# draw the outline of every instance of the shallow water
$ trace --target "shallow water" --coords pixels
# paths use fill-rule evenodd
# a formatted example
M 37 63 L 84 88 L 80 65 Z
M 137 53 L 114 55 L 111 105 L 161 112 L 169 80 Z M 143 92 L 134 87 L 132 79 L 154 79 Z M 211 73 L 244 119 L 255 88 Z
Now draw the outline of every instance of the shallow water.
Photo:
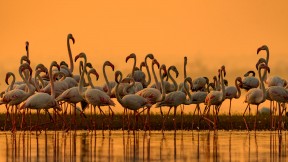
M 179 131 L 176 133 L 167 131 L 164 135 L 159 131 L 155 131 L 151 132 L 150 136 L 141 131 L 134 134 L 120 131 L 111 131 L 111 136 L 107 130 L 103 136 L 101 131 L 94 132 L 80 131 L 66 133 L 59 131 L 43 132 L 38 136 L 33 132 L 18 132 L 14 134 L 7 132 L 0 132 L 0 161 L 117 161 L 203 161 L 287 161 L 287 153 L 288 149 L 287 138 L 287 133 L 283 131 L 281 136 L 277 132 L 261 131 L 256 132 L 236 131 L 219 131 L 215 133 L 212 131 L 190 132 L 192 131 Z

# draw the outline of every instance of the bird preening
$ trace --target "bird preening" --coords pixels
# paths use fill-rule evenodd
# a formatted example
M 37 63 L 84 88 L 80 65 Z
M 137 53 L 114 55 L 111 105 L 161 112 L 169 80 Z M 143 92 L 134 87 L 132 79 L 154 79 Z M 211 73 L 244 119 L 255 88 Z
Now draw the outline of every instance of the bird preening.
M 9 129 L 14 132 L 18 129 L 22 130 L 33 129 L 40 130 L 45 123 L 40 124 L 39 114 L 43 110 L 49 117 L 49 121 L 45 124 L 56 123 L 62 123 L 63 130 L 77 129 L 76 117 L 81 115 L 81 120 L 86 122 L 88 130 L 95 130 L 98 124 L 95 120 L 99 115 L 103 117 L 102 125 L 107 125 L 107 129 L 113 129 L 114 109 L 116 105 L 123 107 L 122 120 L 123 130 L 131 130 L 130 123 L 133 123 L 133 131 L 141 129 L 150 131 L 151 127 L 150 112 L 155 112 L 160 116 L 162 129 L 164 132 L 166 123 L 169 118 L 170 111 L 173 107 L 174 113 L 172 119 L 175 133 L 177 129 L 177 114 L 181 109 L 181 118 L 186 109 L 193 109 L 194 113 L 191 114 L 192 130 L 195 121 L 195 112 L 198 111 L 198 128 L 200 122 L 205 122 L 210 129 L 217 130 L 220 123 L 219 114 L 226 99 L 229 103 L 229 129 L 233 129 L 232 125 L 233 121 L 231 117 L 234 107 L 232 102 L 244 96 L 243 102 L 248 105 L 243 107 L 243 120 L 248 131 L 250 130 L 246 115 L 247 110 L 251 110 L 251 105 L 256 105 L 256 110 L 253 129 L 257 130 L 258 107 L 268 99 L 270 103 L 270 129 L 282 131 L 283 127 L 283 115 L 286 111 L 286 104 L 288 100 L 287 81 L 279 76 L 270 76 L 269 60 L 270 56 L 268 45 L 264 45 L 258 48 L 255 54 L 261 56 L 262 51 L 266 52 L 266 58 L 260 58 L 255 62 L 256 68 L 238 75 L 233 81 L 234 85 L 229 85 L 226 77 L 230 72 L 224 64 L 215 70 L 215 76 L 194 76 L 188 57 L 184 56 L 184 63 L 183 78 L 178 78 L 180 69 L 173 65 L 167 65 L 158 60 L 156 54 L 148 53 L 144 60 L 140 60 L 135 53 L 128 54 L 121 63 L 131 64 L 131 71 L 127 74 L 108 60 L 104 61 L 102 68 L 103 76 L 99 74 L 93 65 L 93 60 L 89 60 L 89 54 L 82 52 L 74 56 L 71 48 L 76 41 L 72 34 L 67 35 L 67 47 L 69 63 L 62 60 L 58 62 L 52 60 L 49 66 L 30 59 L 33 54 L 29 52 L 30 45 L 28 41 L 25 43 L 26 55 L 21 57 L 18 72 L 21 77 L 17 79 L 14 72 L 6 72 L 5 81 L 8 87 L 1 92 L 0 104 L 6 105 L 6 116 L 4 130 Z M 38 115 L 37 123 L 26 123 L 32 110 Z M 114 78 L 108 78 L 106 70 L 115 72 Z M 105 80 L 105 85 L 99 85 L 98 80 L 102 76 Z M 67 116 L 68 111 L 73 112 L 73 118 L 68 121 Z M 79 73 L 75 72 L 74 64 L 79 65 Z M 31 67 L 31 62 L 38 64 L 35 68 Z M 187 69 L 191 68 L 192 74 L 187 73 Z M 18 119 L 21 113 L 21 120 Z M 91 79 L 96 76 L 96 80 Z M 90 114 L 88 119 L 86 114 Z M 129 117 L 133 114 L 134 118 Z

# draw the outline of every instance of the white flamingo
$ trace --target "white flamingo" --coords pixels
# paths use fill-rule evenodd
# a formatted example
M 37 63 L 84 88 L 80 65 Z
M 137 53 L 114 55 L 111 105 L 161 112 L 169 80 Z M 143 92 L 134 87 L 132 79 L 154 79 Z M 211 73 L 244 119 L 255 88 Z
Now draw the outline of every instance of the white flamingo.
M 133 110 L 134 112 L 134 120 L 135 118 L 133 133 L 135 129 L 135 126 L 137 122 L 136 113 L 138 117 L 138 111 L 140 108 L 144 108 L 145 106 L 150 107 L 151 107 L 151 105 L 148 100 L 141 96 L 134 94 L 130 94 L 126 95 L 122 98 L 120 97 L 119 92 L 119 86 L 122 80 L 122 74 L 120 71 L 116 71 L 115 74 L 115 81 L 117 82 L 116 89 L 116 97 L 118 102 L 126 109 Z M 128 122 L 128 132 L 129 130 L 129 126 L 130 124 Z M 136 82 L 132 79 L 133 84 Z M 119 79 L 117 78 L 120 77 Z M 128 120 L 129 122 L 129 119 Z
M 21 109 L 19 110 L 28 108 L 31 109 L 36 109 L 37 111 L 38 121 L 39 119 L 39 114 L 41 109 L 44 109 L 50 115 L 48 111 L 48 109 L 52 108 L 58 113 L 56 110 L 61 111 L 63 111 L 62 110 L 59 105 L 55 99 L 55 96 L 54 83 L 53 79 L 50 79 L 51 89 L 51 95 L 50 95 L 46 93 L 36 93 L 31 96 L 24 102 L 20 108 Z M 52 69 L 54 66 L 58 68 L 58 70 L 60 70 L 60 66 L 58 65 L 56 61 L 53 61 L 50 66 L 49 71 L 49 77 L 52 78 L 53 78 L 52 73 Z M 51 115 L 50 118 L 51 120 Z
M 235 86 L 227 86 L 225 87 L 226 99 L 229 99 L 230 103 L 229 104 L 229 112 L 230 122 L 230 126 L 232 129 L 231 114 L 231 107 L 232 99 L 236 99 L 240 98 L 241 94 L 240 86 L 242 83 L 242 79 L 241 77 L 237 77 L 235 80 Z
M 268 71 L 270 74 L 270 68 L 265 64 L 263 63 L 258 66 L 258 71 L 260 82 L 260 88 L 255 88 L 251 89 L 246 93 L 245 100 L 244 102 L 247 103 L 247 106 L 243 114 L 243 117 L 247 130 L 249 130 L 246 120 L 245 115 L 246 111 L 250 104 L 258 106 L 257 107 L 257 108 L 254 125 L 254 130 L 256 130 L 257 118 L 258 113 L 258 109 L 259 105 L 265 101 L 266 99 L 265 85 L 264 85 L 263 81 L 265 76 L 265 72 Z M 261 71 L 261 69 L 264 69 L 264 76 L 262 76 Z
M 101 108 L 99 107 L 104 106 L 108 106 L 109 108 L 109 112 L 112 111 L 112 115 L 113 113 L 113 111 L 110 106 L 115 106 L 115 104 L 108 94 L 98 89 L 94 89 L 90 88 L 85 90 L 83 87 L 83 84 L 84 72 L 81 74 L 80 83 L 78 87 L 79 92 L 84 99 L 85 99 L 87 103 L 91 105 L 95 108 L 97 106 L 102 113 L 104 114 Z M 87 59 L 86 54 L 84 53 L 79 53 L 75 58 L 75 63 L 79 58 L 83 58 L 84 60 L 84 69 L 86 69 Z M 109 61 L 108 63 L 111 67 L 115 67 Z
M 147 64 L 147 60 L 149 57 L 152 61 L 154 58 L 153 54 L 147 54 L 145 57 L 145 61 L 144 59 L 145 66 L 147 70 L 148 76 L 148 81 L 146 81 L 146 77 L 145 73 L 141 70 L 135 70 L 136 66 L 136 54 L 133 53 L 131 54 L 130 55 L 126 57 L 126 61 L 127 63 L 130 58 L 134 58 L 134 62 L 132 70 L 132 73 L 128 74 L 127 78 L 128 77 L 132 77 L 135 81 L 135 82 L 139 82 L 141 83 L 143 87 L 142 89 L 148 86 L 151 82 L 151 77 L 149 68 Z M 140 66 L 142 66 L 141 64 Z M 123 80 L 124 82 L 124 79 Z
M 259 81 L 255 76 L 255 72 L 253 71 L 247 71 L 249 72 L 245 73 L 243 78 L 242 79 L 242 84 L 239 85 L 241 85 L 240 88 L 247 90 L 247 91 L 253 88 L 257 88 L 259 85 Z M 252 76 L 249 75 L 252 74 Z
M 286 108 L 285 107 L 285 103 L 287 103 L 288 99 L 288 90 L 285 88 L 281 86 L 270 86 L 272 87 L 268 87 L 266 91 L 267 91 L 267 96 L 269 96 L 272 101 L 276 101 L 278 103 L 279 113 L 278 126 L 278 130 L 280 130 L 281 131 L 283 126 L 282 125 L 282 116 L 283 112 Z M 281 107 L 282 105 L 282 109 L 281 111 Z
M 166 119 L 167 118 L 172 107 L 174 107 L 174 119 L 173 117 L 174 125 L 174 131 L 176 131 L 176 115 L 177 107 L 182 104 L 190 104 L 191 102 L 191 94 L 190 94 L 188 89 L 187 86 L 184 86 L 185 89 L 186 93 L 180 91 L 175 91 L 171 92 L 166 95 L 164 100 L 156 104 L 156 107 L 168 106 L 169 108 L 169 110 L 167 114 L 167 117 L 164 118 L 162 125 L 162 130 L 164 130 L 165 123 Z M 189 77 L 186 77 L 184 81 L 184 85 L 188 83 L 185 82 L 189 82 L 191 88 L 193 86 L 192 81 L 193 80 Z M 188 94 L 189 98 L 187 101 L 186 96 L 186 94 L 187 93 Z

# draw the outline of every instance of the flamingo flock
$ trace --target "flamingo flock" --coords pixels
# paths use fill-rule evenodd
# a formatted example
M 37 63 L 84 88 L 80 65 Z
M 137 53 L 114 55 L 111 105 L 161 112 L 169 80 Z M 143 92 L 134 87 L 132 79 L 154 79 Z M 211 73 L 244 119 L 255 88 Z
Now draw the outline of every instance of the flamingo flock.
M 150 111 L 152 108 L 160 111 L 162 118 L 162 130 L 165 130 L 165 122 L 168 118 L 171 109 L 174 108 L 174 115 L 173 119 L 175 132 L 177 130 L 176 123 L 177 108 L 181 106 L 181 117 L 184 111 L 184 105 L 187 107 L 192 104 L 196 105 L 195 110 L 192 116 L 192 126 L 194 123 L 194 115 L 197 109 L 199 116 L 216 130 L 219 123 L 218 117 L 221 106 L 226 99 L 229 100 L 230 129 L 232 129 L 231 111 L 232 107 L 232 100 L 239 99 L 241 95 L 245 95 L 244 101 L 247 105 L 243 112 L 243 120 L 248 131 L 250 130 L 246 120 L 246 112 L 251 109 L 251 105 L 256 105 L 256 112 L 254 124 L 254 130 L 257 130 L 257 118 L 259 105 L 268 100 L 271 102 L 270 110 L 271 122 L 271 129 L 283 130 L 283 125 L 282 116 L 286 109 L 285 105 L 288 99 L 287 81 L 279 76 L 269 76 L 270 71 L 269 62 L 269 51 L 268 46 L 264 45 L 257 49 L 257 55 L 262 51 L 266 51 L 266 58 L 260 58 L 256 63 L 257 77 L 253 69 L 242 76 L 235 77 L 235 85 L 228 86 L 225 78 L 227 70 L 224 65 L 218 68 L 216 75 L 212 78 L 213 82 L 209 82 L 209 78 L 205 76 L 194 77 L 187 74 L 186 70 L 188 62 L 188 58 L 184 57 L 184 79 L 179 84 L 175 79 L 179 74 L 177 67 L 173 65 L 169 66 L 164 64 L 160 64 L 153 54 L 147 54 L 144 60 L 137 66 L 137 55 L 133 53 L 126 57 L 126 63 L 130 63 L 130 59 L 134 60 L 131 73 L 124 75 L 120 69 L 115 71 L 115 77 L 109 80 L 106 74 L 106 67 L 110 67 L 113 72 L 116 67 L 109 61 L 104 61 L 102 70 L 105 80 L 105 84 L 101 86 L 94 86 L 92 82 L 91 74 L 96 75 L 96 82 L 100 76 L 91 63 L 88 62 L 88 56 L 83 52 L 73 57 L 70 42 L 75 43 L 75 40 L 72 34 L 68 34 L 67 39 L 67 46 L 70 65 L 63 61 L 58 64 L 56 61 L 52 61 L 48 69 L 40 62 L 33 72 L 30 62 L 34 61 L 29 59 L 29 42 L 26 42 L 26 55 L 21 57 L 18 72 L 21 78 L 17 81 L 14 72 L 7 72 L 5 80 L 8 86 L 1 94 L 0 104 L 4 104 L 7 109 L 4 130 L 8 121 L 11 120 L 12 132 L 16 131 L 17 122 L 19 122 L 22 128 L 27 126 L 26 116 L 28 111 L 35 110 L 39 116 L 40 110 L 44 110 L 49 116 L 51 123 L 62 121 L 65 128 L 69 129 L 68 125 L 77 125 L 75 120 L 78 110 L 84 121 L 87 109 L 91 106 L 90 113 L 96 113 L 96 108 L 99 109 L 100 114 L 105 117 L 105 122 L 109 123 L 109 129 L 113 119 L 114 114 L 113 107 L 118 104 L 123 107 L 123 130 L 126 124 L 130 131 L 130 120 L 129 113 L 134 112 L 133 131 L 136 129 L 139 118 L 144 121 L 144 130 L 150 130 Z M 73 120 L 67 123 L 64 113 L 69 106 L 73 110 L 74 114 Z M 74 63 L 79 62 L 79 75 L 74 70 Z M 162 110 L 165 106 L 170 108 L 165 116 Z M 278 115 L 278 126 L 275 128 L 275 119 Z M 22 115 L 21 121 L 18 120 L 18 113 Z M 90 123 L 94 123 L 93 115 L 90 119 Z M 210 111 L 213 111 L 213 118 L 210 117 Z M 107 111 L 103 111 L 103 107 L 107 107 Z M 41 122 L 38 115 L 37 123 Z M 206 108 L 199 108 L 203 104 Z M 54 115 L 50 114 L 52 109 Z M 112 98 L 116 98 L 116 103 Z M 273 103 L 277 103 L 276 108 Z M 12 82 L 9 81 L 12 76 Z M 87 129 L 93 129 L 91 126 Z M 81 108 L 77 106 L 79 103 Z M 141 116 L 145 116 L 144 120 Z

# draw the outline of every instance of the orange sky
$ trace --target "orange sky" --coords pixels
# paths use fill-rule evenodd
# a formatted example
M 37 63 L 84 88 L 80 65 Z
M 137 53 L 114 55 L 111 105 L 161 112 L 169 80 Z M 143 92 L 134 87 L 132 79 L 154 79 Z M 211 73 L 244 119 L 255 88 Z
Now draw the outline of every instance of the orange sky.
M 288 1 L 273 1 L 263 0 L 232 2 L 223 0 L 219 1 L 198 0 L 174 1 L 166 0 L 161 1 L 149 0 L 143 1 L 127 0 L 121 1 L 117 0 L 99 1 L 54 0 L 43 2 L 37 2 L 29 0 L 23 1 L 0 1 L 0 50 L 1 56 L 0 65 L 1 89 L 5 89 L 4 76 L 8 71 L 16 72 L 19 65 L 20 57 L 25 54 L 25 41 L 30 41 L 30 55 L 33 68 L 39 63 L 43 63 L 48 66 L 52 60 L 60 61 L 65 59 L 68 63 L 68 57 L 66 45 L 66 38 L 68 33 L 72 33 L 76 39 L 76 43 L 72 45 L 73 57 L 80 52 L 86 52 L 88 58 L 100 73 L 103 62 L 109 60 L 115 64 L 116 70 L 129 70 L 133 64 L 125 64 L 125 57 L 133 52 L 137 54 L 138 60 L 142 60 L 147 53 L 153 53 L 160 63 L 164 63 L 168 65 L 174 64 L 179 68 L 181 78 L 183 78 L 182 70 L 183 57 L 188 56 L 187 72 L 192 78 L 201 75 L 212 77 L 221 65 L 226 65 L 228 80 L 233 83 L 232 79 L 251 69 L 255 70 L 255 63 L 259 57 L 256 53 L 256 49 L 265 43 L 270 47 L 271 57 L 271 73 L 281 75 L 287 79 L 287 59 L 283 56 L 287 56 L 288 34 Z M 100 76 L 100 83 L 103 84 L 103 77 Z

